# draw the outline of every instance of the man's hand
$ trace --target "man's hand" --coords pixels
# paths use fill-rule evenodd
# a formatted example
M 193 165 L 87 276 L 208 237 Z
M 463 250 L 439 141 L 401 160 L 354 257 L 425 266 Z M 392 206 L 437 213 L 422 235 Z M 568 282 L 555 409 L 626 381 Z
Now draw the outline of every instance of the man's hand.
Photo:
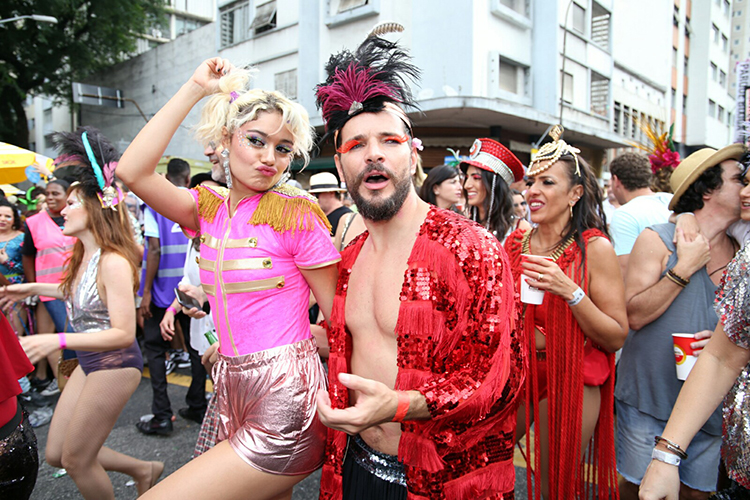
M 317 407 L 320 420 L 328 427 L 354 435 L 374 425 L 392 421 L 398 407 L 398 395 L 396 391 L 389 388 L 383 383 L 346 373 L 339 373 L 339 381 L 347 388 L 358 392 L 357 402 L 354 406 L 343 409 L 333 409 L 327 390 L 319 390 L 317 396 Z
M 691 343 L 691 348 L 694 349 L 693 355 L 699 356 L 705 346 L 707 345 L 713 334 L 713 330 L 703 330 L 695 334 L 695 340 L 697 341 Z
M 203 290 L 202 286 L 197 287 L 189 284 L 180 284 L 178 287 L 180 291 L 184 292 L 189 297 L 194 299 L 203 305 L 207 301 L 207 297 Z M 206 317 L 207 313 L 200 309 L 194 307 L 190 308 L 182 307 L 182 312 L 192 318 L 199 319 Z
M 696 272 L 707 264 L 711 260 L 709 242 L 703 235 L 698 234 L 693 241 L 688 241 L 681 229 L 676 230 L 677 236 L 676 251 L 678 259 L 674 267 L 674 272 L 684 278 L 689 278 Z
M 173 339 L 175 332 L 175 321 L 174 314 L 171 310 L 167 309 L 164 314 L 163 318 L 159 325 L 162 337 L 165 341 L 169 342 Z
M 208 374 L 212 374 L 213 367 L 218 359 L 218 354 L 219 342 L 216 342 L 209 347 L 204 353 L 202 357 L 201 361 Z
M 151 299 L 151 294 L 150 290 L 144 290 L 141 303 L 139 310 L 141 316 L 144 320 L 153 317 L 150 309 Z

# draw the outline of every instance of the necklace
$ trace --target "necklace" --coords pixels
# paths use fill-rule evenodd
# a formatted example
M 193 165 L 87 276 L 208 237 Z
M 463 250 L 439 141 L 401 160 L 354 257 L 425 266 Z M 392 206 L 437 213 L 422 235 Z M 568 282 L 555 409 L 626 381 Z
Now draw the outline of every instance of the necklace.
M 564 252 L 574 241 L 574 235 L 570 235 L 566 240 L 561 242 L 557 244 L 553 251 L 549 255 L 555 263 Z M 535 229 L 533 229 L 526 232 L 522 240 L 522 254 L 531 254 L 530 249 L 530 239 Z

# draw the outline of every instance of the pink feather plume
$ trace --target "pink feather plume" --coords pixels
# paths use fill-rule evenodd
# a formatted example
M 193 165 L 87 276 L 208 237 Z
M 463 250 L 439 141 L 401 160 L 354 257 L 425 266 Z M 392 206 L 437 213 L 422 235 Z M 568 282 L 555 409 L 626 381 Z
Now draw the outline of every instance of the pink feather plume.
M 354 101 L 362 103 L 369 99 L 379 96 L 387 96 L 395 100 L 398 95 L 391 86 L 374 78 L 378 73 L 371 74 L 369 69 L 350 64 L 345 71 L 337 69 L 334 78 L 335 82 L 318 90 L 318 98 L 323 98 L 322 115 L 327 122 L 331 114 L 336 111 L 348 111 Z

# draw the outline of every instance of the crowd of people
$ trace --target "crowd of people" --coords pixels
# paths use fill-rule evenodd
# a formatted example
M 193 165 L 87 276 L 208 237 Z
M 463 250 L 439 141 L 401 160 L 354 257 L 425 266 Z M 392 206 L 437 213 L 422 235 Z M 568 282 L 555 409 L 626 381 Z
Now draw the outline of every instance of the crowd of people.
M 514 448 L 525 454 L 529 499 L 691 498 L 747 498 L 750 485 L 750 460 L 747 455 L 748 312 L 746 239 L 750 217 L 749 154 L 743 145 L 698 150 L 673 169 L 666 193 L 646 155 L 625 152 L 611 162 L 608 194 L 578 148 L 564 140 L 557 126 L 527 166 L 498 141 L 478 137 L 467 156 L 421 173 L 420 145 L 407 111 L 415 105 L 409 86 L 420 73 L 399 45 L 371 35 L 355 50 L 331 55 L 315 94 L 326 128 L 319 140 L 333 143 L 337 173 L 315 173 L 306 191 L 289 178 L 292 160 L 308 163 L 316 138 L 305 109 L 279 92 L 250 87 L 250 71 L 219 58 L 207 60 L 140 132 L 122 156 L 98 130 L 88 127 L 54 136 L 60 155 L 42 197 L 0 198 L 0 305 L 5 313 L 0 325 L 0 497 L 29 498 L 39 463 L 33 429 L 51 420 L 45 460 L 66 469 L 85 499 L 115 498 L 106 470 L 131 475 L 142 498 L 291 498 L 293 486 L 322 466 L 321 499 L 514 498 Z M 134 425 L 143 434 L 169 436 L 174 430 L 166 377 L 176 364 L 190 369 L 192 381 L 179 416 L 202 424 L 192 461 L 160 481 L 165 464 L 140 460 L 103 445 L 140 379 L 146 361 L 153 394 L 151 412 Z M 197 132 L 213 171 L 191 177 L 187 161 L 171 159 L 165 176 L 155 170 L 171 139 L 192 108 L 206 98 Z M 691 355 L 699 358 L 689 377 L 678 378 L 672 334 L 689 334 Z M 25 413 L 23 396 L 63 391 L 53 413 Z M 214 380 L 214 394 L 206 398 L 207 374 Z M 620 206 L 607 217 L 606 198 Z

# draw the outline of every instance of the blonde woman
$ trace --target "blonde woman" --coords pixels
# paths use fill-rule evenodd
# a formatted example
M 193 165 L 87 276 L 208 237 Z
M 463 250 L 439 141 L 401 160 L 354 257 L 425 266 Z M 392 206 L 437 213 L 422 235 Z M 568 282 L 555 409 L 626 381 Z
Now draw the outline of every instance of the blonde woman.
M 315 412 L 315 394 L 326 382 L 307 316 L 310 288 L 326 317 L 330 313 L 339 255 L 332 245 L 326 218 L 312 197 L 302 191 L 282 184 L 294 156 L 307 160 L 313 137 L 306 110 L 279 93 L 247 88 L 249 72 L 235 68 L 225 59 L 215 58 L 206 61 L 136 137 L 119 163 L 118 176 L 153 209 L 180 224 L 190 235 L 201 234 L 200 264 L 201 282 L 209 302 L 219 340 L 203 357 L 217 359 L 213 374 L 220 418 L 219 443 L 172 475 L 146 496 L 150 498 L 237 498 L 274 499 L 291 498 L 292 487 L 322 464 L 325 432 Z M 205 105 L 197 135 L 206 143 L 213 141 L 223 147 L 220 157 L 229 189 L 201 186 L 193 190 L 180 190 L 155 173 L 155 167 L 175 131 L 193 107 L 205 96 L 211 96 Z

